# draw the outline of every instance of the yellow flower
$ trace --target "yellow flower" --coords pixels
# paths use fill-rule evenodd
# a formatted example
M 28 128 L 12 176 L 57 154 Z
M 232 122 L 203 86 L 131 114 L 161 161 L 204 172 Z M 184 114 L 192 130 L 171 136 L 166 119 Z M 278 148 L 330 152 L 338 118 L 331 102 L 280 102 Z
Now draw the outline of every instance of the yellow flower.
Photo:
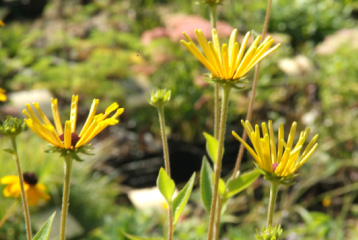
M 246 35 L 239 49 L 239 43 L 236 41 L 237 37 L 237 29 L 233 30 L 228 44 L 223 44 L 221 48 L 218 35 L 216 29 L 212 29 L 212 42 L 207 40 L 201 30 L 194 30 L 203 53 L 199 49 L 188 35 L 184 33 L 187 41 L 181 40 L 181 43 L 188 48 L 195 57 L 212 73 L 212 77 L 222 79 L 228 81 L 238 80 L 243 77 L 259 62 L 268 55 L 277 49 L 281 45 L 278 44 L 272 48 L 270 48 L 274 41 L 271 37 L 267 37 L 260 45 L 261 36 L 258 36 L 245 53 L 245 49 L 250 35 L 250 31 Z
M 95 115 L 97 107 L 99 103 L 99 99 L 94 99 L 87 119 L 80 133 L 77 135 L 75 131 L 76 127 L 77 114 L 78 96 L 73 95 L 72 99 L 70 116 L 70 120 L 65 121 L 64 130 L 63 130 L 58 109 L 57 99 L 51 99 L 52 105 L 52 110 L 55 127 L 52 124 L 42 111 L 38 103 L 33 103 L 34 108 L 37 110 L 38 117 L 29 104 L 26 104 L 26 109 L 23 110 L 23 114 L 28 118 L 24 120 L 26 125 L 42 138 L 54 146 L 63 149 L 76 149 L 86 144 L 109 125 L 114 125 L 120 122 L 116 119 L 123 113 L 124 109 L 119 107 L 118 103 L 113 103 L 106 109 L 104 114 L 102 113 Z M 114 111 L 117 111 L 110 117 L 107 116 Z
M 0 22 L 0 26 L 5 26 L 5 24 L 1 19 Z
M 45 186 L 42 184 L 38 183 L 38 179 L 36 175 L 32 173 L 24 173 L 23 175 L 24 183 L 24 187 L 27 198 L 27 199 L 29 206 L 37 206 L 41 198 L 45 201 L 46 201 L 50 199 L 49 195 L 45 193 Z M 7 197 L 19 198 L 21 195 L 20 185 L 20 181 L 18 176 L 9 175 L 9 176 L 2 177 L 0 180 L 1 184 L 7 185 L 3 191 L 4 196 Z
M 0 88 L 0 101 L 6 101 L 7 100 L 6 91 L 4 89 Z
M 281 177 L 288 177 L 293 175 L 307 160 L 313 153 L 317 147 L 317 142 L 315 145 L 318 135 L 314 136 L 300 157 L 300 153 L 303 148 L 303 145 L 311 129 L 308 128 L 300 133 L 299 139 L 293 148 L 293 144 L 297 125 L 296 121 L 292 125 L 289 133 L 287 143 L 284 139 L 284 128 L 283 124 L 280 124 L 278 135 L 278 145 L 276 150 L 275 139 L 272 126 L 272 121 L 269 121 L 268 126 L 268 130 L 266 123 L 262 123 L 262 129 L 263 137 L 260 136 L 260 130 L 258 125 L 255 126 L 255 131 L 252 127 L 249 121 L 241 121 L 249 137 L 254 148 L 254 150 L 237 135 L 234 131 L 232 132 L 235 138 L 243 144 L 255 160 L 259 167 L 266 172 Z

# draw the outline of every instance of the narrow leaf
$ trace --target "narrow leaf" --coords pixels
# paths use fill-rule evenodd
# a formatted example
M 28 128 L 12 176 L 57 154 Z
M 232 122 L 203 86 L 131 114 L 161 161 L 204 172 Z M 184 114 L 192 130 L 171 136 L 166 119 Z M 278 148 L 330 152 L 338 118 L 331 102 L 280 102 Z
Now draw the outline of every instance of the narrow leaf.
M 213 172 L 211 167 L 206 157 L 204 156 L 203 158 L 200 176 L 200 187 L 201 197 L 206 210 L 210 213 L 212 199 L 213 189 L 212 179 L 211 177 Z
M 173 194 L 174 194 L 175 188 L 175 184 L 173 180 L 167 175 L 166 171 L 162 168 L 161 167 L 157 180 L 157 185 L 164 198 L 166 199 L 168 203 L 171 203 Z
M 194 172 L 193 174 L 187 183 L 184 187 L 178 194 L 175 198 L 173 202 L 173 211 L 174 219 L 173 224 L 175 225 L 179 219 L 180 216 L 184 208 L 187 203 L 191 193 L 194 183 L 196 173 Z
M 207 153 L 212 161 L 215 163 L 217 162 L 218 150 L 218 140 L 216 138 L 209 134 L 205 132 L 203 132 L 203 134 L 206 140 L 206 149 Z
M 10 154 L 14 154 L 15 153 L 13 149 L 3 149 L 4 151 L 10 153 Z
M 123 235 L 131 240 L 165 240 L 162 238 L 148 238 L 136 236 L 126 233 L 120 230 L 120 231 Z
M 56 212 L 54 212 L 45 223 L 37 233 L 34 237 L 33 240 L 47 240 L 49 237 L 52 226 L 52 225 Z
M 260 172 L 256 170 L 252 170 L 252 171 L 247 172 L 234 179 L 229 181 L 227 185 L 228 193 L 227 198 L 229 198 L 240 192 L 245 189 L 249 186 L 260 176 Z

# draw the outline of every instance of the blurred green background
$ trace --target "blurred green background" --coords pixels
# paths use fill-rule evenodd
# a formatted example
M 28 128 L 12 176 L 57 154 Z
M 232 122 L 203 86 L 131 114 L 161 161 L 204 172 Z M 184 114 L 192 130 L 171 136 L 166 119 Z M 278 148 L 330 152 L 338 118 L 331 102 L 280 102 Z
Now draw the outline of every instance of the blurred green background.
M 172 89 L 172 99 L 166 110 L 167 129 L 170 136 L 169 146 L 176 156 L 173 163 L 174 178 L 179 183 L 188 179 L 192 171 L 197 170 L 205 150 L 202 131 L 212 132 L 212 86 L 205 83 L 202 77 L 207 71 L 179 42 L 185 20 L 190 22 L 188 32 L 194 31 L 197 23 L 190 18 L 194 15 L 209 20 L 208 7 L 195 1 L 169 0 L 79 0 L 30 1 L 0 0 L 0 17 L 7 25 L 0 29 L 0 85 L 7 91 L 9 100 L 0 107 L 3 120 L 7 114 L 20 116 L 24 104 L 19 99 L 30 101 L 31 91 L 46 89 L 45 95 L 58 97 L 64 120 L 68 116 L 71 94 L 80 95 L 79 122 L 84 123 L 92 98 L 100 98 L 100 109 L 115 101 L 125 108 L 120 124 L 103 133 L 94 141 L 95 155 L 86 157 L 84 162 L 75 164 L 71 193 L 70 212 L 73 222 L 69 239 L 126 239 L 119 231 L 144 236 L 161 236 L 166 213 L 161 209 L 139 210 L 132 206 L 126 195 L 131 189 L 154 185 L 161 161 L 159 128 L 156 111 L 147 102 L 150 91 L 157 88 Z M 312 135 L 319 133 L 318 150 L 301 169 L 301 175 L 294 186 L 280 188 L 275 220 L 282 223 L 285 239 L 333 239 L 358 239 L 358 67 L 356 63 L 358 52 L 358 2 L 354 0 L 274 0 L 268 32 L 283 46 L 262 62 L 252 123 L 258 123 L 271 119 L 277 123 L 297 121 L 300 130 L 310 126 Z M 46 143 L 28 130 L 17 139 L 24 170 L 35 172 L 47 187 L 52 200 L 32 210 L 35 230 L 54 209 L 59 213 L 62 184 L 62 160 L 56 155 L 42 153 Z M 221 239 L 239 240 L 254 239 L 254 232 L 265 224 L 268 188 L 261 178 L 250 189 L 236 197 L 229 204 L 225 215 Z M 218 10 L 218 19 L 239 30 L 241 35 L 251 30 L 261 33 L 267 4 L 266 0 L 227 0 Z M 175 232 L 176 239 L 205 239 L 207 216 L 200 201 L 198 191 L 194 192 L 183 218 Z M 251 87 L 249 82 L 244 90 L 234 91 L 231 96 L 227 130 L 242 133 L 241 121 L 246 115 Z M 19 208 L 0 229 L 0 239 L 15 240 L 25 238 L 22 212 Z M 239 145 L 228 133 L 223 173 L 228 174 L 233 167 Z M 0 177 L 16 173 L 14 163 L 8 153 L 1 152 Z M 0 196 L 0 219 L 15 200 Z M 251 169 L 253 165 L 249 156 L 244 157 L 242 169 Z M 10 140 L 2 137 L 1 147 L 6 148 Z M 252 81 L 252 72 L 247 79 Z M 48 103 L 50 98 L 39 103 Z

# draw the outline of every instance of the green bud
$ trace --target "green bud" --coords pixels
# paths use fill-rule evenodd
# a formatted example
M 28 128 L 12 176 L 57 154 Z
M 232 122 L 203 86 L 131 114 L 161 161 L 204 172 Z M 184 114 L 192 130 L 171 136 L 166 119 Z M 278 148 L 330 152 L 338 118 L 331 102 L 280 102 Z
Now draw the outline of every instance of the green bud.
M 268 228 L 263 227 L 262 230 L 262 232 L 257 234 L 256 237 L 257 240 L 279 240 L 281 235 L 282 235 L 282 231 L 283 231 L 280 225 L 279 225 L 272 227 L 273 226 L 266 227 Z
M 163 106 L 170 100 L 171 96 L 171 92 L 170 90 L 162 89 L 158 89 L 160 90 L 152 91 L 151 96 L 149 102 L 148 100 L 149 104 L 150 104 L 155 107 L 161 107 Z
M 24 124 L 23 119 L 16 118 L 11 116 L 7 116 L 7 118 L 0 126 L 0 133 L 7 136 L 15 136 L 19 134 L 23 131 L 25 127 L 25 122 Z

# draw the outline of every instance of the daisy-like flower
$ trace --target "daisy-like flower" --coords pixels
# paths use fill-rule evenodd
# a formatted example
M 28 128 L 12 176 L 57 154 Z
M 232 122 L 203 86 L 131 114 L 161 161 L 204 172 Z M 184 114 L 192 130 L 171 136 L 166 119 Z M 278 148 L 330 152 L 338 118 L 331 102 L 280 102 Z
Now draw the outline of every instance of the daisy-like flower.
M 256 125 L 254 130 L 249 121 L 241 121 L 241 122 L 247 133 L 250 139 L 254 149 L 253 149 L 237 135 L 234 131 L 232 132 L 235 138 L 242 143 L 255 160 L 257 164 L 257 166 L 265 172 L 278 177 L 292 177 L 298 169 L 302 166 L 313 153 L 317 147 L 317 143 L 315 143 L 319 135 L 314 136 L 300 156 L 300 152 L 303 150 L 303 146 L 311 129 L 308 128 L 300 133 L 298 140 L 295 146 L 293 145 L 297 124 L 295 121 L 292 125 L 288 136 L 287 143 L 284 139 L 284 128 L 283 124 L 280 124 L 278 134 L 278 144 L 276 149 L 275 139 L 272 124 L 272 120 L 268 122 L 268 129 L 266 123 L 262 123 L 262 129 L 263 137 L 260 136 L 260 130 L 258 125 Z
M 0 88 L 0 101 L 4 102 L 5 101 L 7 100 L 6 91 L 4 89 Z M 1 27 L 1 23 L 0 25 Z
M 28 202 L 29 206 L 34 206 L 38 205 L 38 204 L 41 199 L 45 201 L 49 200 L 50 196 L 45 192 L 46 187 L 42 184 L 38 183 L 38 177 L 33 173 L 25 172 L 23 175 L 24 183 L 24 187 Z M 0 180 L 1 184 L 7 185 L 3 191 L 4 196 L 7 197 L 19 198 L 21 196 L 20 183 L 19 176 L 10 175 L 1 178 Z
M 201 30 L 195 30 L 195 33 L 201 48 L 202 53 L 190 37 L 185 33 L 183 33 L 187 41 L 181 40 L 181 43 L 190 50 L 193 55 L 210 71 L 212 77 L 229 82 L 233 81 L 236 82 L 242 78 L 258 63 L 268 55 L 277 49 L 281 45 L 279 44 L 271 48 L 270 48 L 274 41 L 271 37 L 267 37 L 260 45 L 261 36 L 258 36 L 245 53 L 245 49 L 249 39 L 250 31 L 246 34 L 240 48 L 237 39 L 237 29 L 233 30 L 228 44 L 223 44 L 221 47 L 219 39 L 216 29 L 212 29 L 212 41 L 208 41 Z
M 23 110 L 23 114 L 28 118 L 24 120 L 26 125 L 42 138 L 55 147 L 63 149 L 77 149 L 86 144 L 109 125 L 114 125 L 119 122 L 118 117 L 123 113 L 124 109 L 119 107 L 118 103 L 113 103 L 106 109 L 104 114 L 102 113 L 95 115 L 97 107 L 99 103 L 99 99 L 94 99 L 87 119 L 82 129 L 78 135 L 76 132 L 76 126 L 78 102 L 78 95 L 73 95 L 72 99 L 70 116 L 70 120 L 65 121 L 64 130 L 61 123 L 57 102 L 57 99 L 51 99 L 53 116 L 55 127 L 53 125 L 42 111 L 38 103 L 32 103 L 37 112 L 37 116 L 29 104 L 26 104 L 26 109 Z M 114 111 L 116 111 L 111 117 L 107 117 Z

